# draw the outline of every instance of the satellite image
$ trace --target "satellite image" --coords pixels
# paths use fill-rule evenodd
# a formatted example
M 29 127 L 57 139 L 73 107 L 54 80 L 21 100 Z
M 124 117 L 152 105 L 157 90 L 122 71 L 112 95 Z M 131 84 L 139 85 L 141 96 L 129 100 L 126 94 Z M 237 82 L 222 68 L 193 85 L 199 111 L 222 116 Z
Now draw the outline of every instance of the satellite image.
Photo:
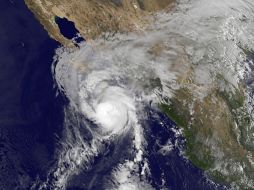
M 0 0 L 0 168 L 0 190 L 254 190 L 254 0 Z

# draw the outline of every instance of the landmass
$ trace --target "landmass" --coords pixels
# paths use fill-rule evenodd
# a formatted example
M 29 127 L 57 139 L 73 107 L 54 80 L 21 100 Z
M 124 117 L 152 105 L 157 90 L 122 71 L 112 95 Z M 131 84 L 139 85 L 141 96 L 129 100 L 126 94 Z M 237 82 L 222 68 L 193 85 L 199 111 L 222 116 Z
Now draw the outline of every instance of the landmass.
M 179 74 L 177 81 L 179 88 L 175 90 L 174 95 L 171 99 L 165 100 L 166 103 L 159 105 L 162 111 L 168 115 L 178 126 L 183 128 L 186 141 L 186 150 L 185 154 L 191 161 L 194 165 L 207 171 L 215 180 L 225 182 L 232 185 L 232 183 L 247 189 L 253 188 L 254 170 L 254 148 L 246 142 L 247 135 L 247 130 L 251 122 L 251 117 L 247 109 L 246 103 L 245 84 L 241 81 L 236 85 L 230 84 L 223 76 L 219 74 L 215 76 L 215 80 L 208 87 L 203 84 L 196 83 L 194 77 L 195 76 L 193 67 L 189 61 L 187 56 L 183 51 L 182 59 L 177 63 L 183 65 L 176 67 Z M 174 6 L 174 0 L 135 0 L 131 1 L 127 0 L 78 0 L 74 1 L 64 0 L 25 0 L 27 5 L 48 32 L 50 36 L 64 45 L 69 46 L 72 42 L 61 34 L 57 24 L 55 22 L 55 16 L 67 19 L 74 22 L 76 27 L 82 36 L 88 40 L 109 33 L 119 32 L 123 33 L 131 31 L 142 31 L 144 25 L 151 21 L 144 19 L 144 17 L 162 9 L 169 10 Z M 160 56 L 163 47 L 158 44 L 151 48 L 150 52 L 156 57 Z M 201 99 L 199 94 L 204 92 L 203 96 Z
M 174 0 L 131 0 L 133 1 L 125 0 L 77 0 L 73 1 L 65 0 L 25 0 L 25 3 L 48 32 L 50 36 L 64 45 L 71 45 L 72 42 L 61 34 L 58 26 L 55 21 L 55 17 L 66 18 L 70 21 L 74 22 L 75 26 L 83 37 L 88 40 L 93 39 L 104 33 L 124 32 L 135 31 L 142 31 L 142 28 L 148 21 L 143 18 L 153 12 L 158 10 L 168 8 L 169 10 L 172 5 L 173 7 Z

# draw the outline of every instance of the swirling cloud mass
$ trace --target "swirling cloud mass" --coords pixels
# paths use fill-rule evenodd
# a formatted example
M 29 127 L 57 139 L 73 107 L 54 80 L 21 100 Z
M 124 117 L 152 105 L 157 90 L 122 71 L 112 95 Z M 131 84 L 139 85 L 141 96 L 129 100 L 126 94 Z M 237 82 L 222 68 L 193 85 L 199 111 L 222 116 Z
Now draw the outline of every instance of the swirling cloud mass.
M 159 104 L 174 96 L 174 91 L 183 86 L 187 86 L 189 90 L 193 90 L 194 98 L 201 99 L 208 94 L 218 73 L 224 76 L 229 82 L 233 90 L 238 82 L 243 79 L 245 68 L 238 65 L 245 60 L 241 48 L 234 43 L 241 44 L 246 47 L 254 45 L 245 40 L 251 38 L 250 30 L 251 26 L 240 22 L 236 14 L 234 19 L 226 15 L 234 15 L 229 8 L 225 5 L 224 9 L 217 9 L 201 0 L 197 3 L 182 3 L 173 14 L 161 13 L 157 14 L 155 24 L 150 26 L 141 34 L 134 33 L 109 35 L 107 39 L 97 39 L 93 43 L 87 42 L 81 43 L 79 49 L 70 49 L 62 47 L 57 50 L 55 59 L 56 65 L 53 72 L 58 86 L 70 101 L 65 113 L 66 115 L 65 128 L 62 143 L 63 147 L 58 154 L 59 160 L 56 167 L 52 169 L 53 180 L 48 180 L 47 183 L 60 189 L 65 188 L 70 177 L 85 168 L 88 169 L 95 157 L 104 151 L 105 142 L 115 142 L 120 143 L 122 138 L 127 136 L 131 141 L 127 152 L 131 152 L 133 156 L 127 159 L 111 172 L 115 182 L 106 186 L 110 189 L 133 187 L 140 189 L 148 189 L 153 188 L 144 179 L 141 183 L 135 175 L 131 176 L 131 171 L 135 171 L 137 163 L 142 162 L 144 176 L 148 175 L 149 170 L 143 155 L 146 142 L 143 136 L 144 127 L 141 120 L 145 120 L 146 116 L 143 111 L 146 106 L 151 106 L 157 110 Z M 229 24 L 247 27 L 245 34 L 233 31 L 232 27 L 220 27 Z M 81 133 L 82 128 L 86 128 L 86 134 L 91 134 L 86 140 Z M 204 8 L 209 7 L 210 12 L 200 12 L 200 6 Z M 188 80 L 188 73 L 192 73 L 191 82 L 183 82 Z M 232 0 L 232 6 L 239 5 Z M 78 126 L 71 125 L 78 120 Z M 235 56 L 230 56 L 233 51 Z M 233 41 L 227 38 L 235 38 Z

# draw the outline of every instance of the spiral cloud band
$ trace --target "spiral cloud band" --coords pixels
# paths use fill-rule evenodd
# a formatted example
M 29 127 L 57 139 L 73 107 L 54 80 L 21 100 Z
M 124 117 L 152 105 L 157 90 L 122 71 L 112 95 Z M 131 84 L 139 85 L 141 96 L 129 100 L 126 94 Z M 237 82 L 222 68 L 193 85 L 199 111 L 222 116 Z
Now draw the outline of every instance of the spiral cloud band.
M 58 49 L 56 53 L 56 66 L 54 72 L 57 85 L 64 93 L 70 102 L 67 114 L 77 113 L 83 116 L 85 120 L 79 120 L 92 134 L 92 140 L 88 143 L 83 140 L 78 127 L 74 127 L 74 133 L 67 124 L 63 144 L 69 148 L 64 148 L 60 154 L 57 168 L 62 172 L 54 172 L 55 178 L 60 180 L 54 182 L 54 186 L 64 188 L 69 177 L 78 171 L 84 164 L 89 165 L 94 157 L 101 152 L 104 141 L 114 140 L 131 133 L 133 141 L 130 146 L 135 155 L 132 159 L 123 163 L 113 172 L 116 181 L 109 189 L 117 189 L 114 184 L 126 185 L 123 190 L 134 181 L 136 189 L 151 189 L 144 183 L 140 188 L 139 176 L 133 176 L 137 163 L 142 162 L 143 166 L 148 165 L 144 160 L 143 150 L 146 143 L 143 134 L 143 127 L 139 121 L 145 118 L 144 107 L 148 105 L 158 109 L 158 104 L 164 103 L 171 98 L 176 90 L 187 89 L 192 95 L 194 99 L 202 100 L 214 88 L 213 83 L 219 74 L 229 81 L 230 88 L 235 89 L 239 80 L 243 79 L 244 68 L 240 67 L 238 63 L 243 62 L 242 49 L 237 46 L 242 42 L 241 47 L 254 47 L 247 39 L 251 39 L 247 32 L 243 35 L 234 29 L 240 26 L 247 27 L 248 31 L 253 31 L 253 27 L 249 28 L 240 22 L 239 15 L 225 19 L 216 16 L 231 13 L 232 9 L 226 9 L 211 8 L 209 13 L 202 11 L 208 6 L 213 6 L 203 0 L 197 0 L 189 9 L 185 1 L 178 7 L 183 11 L 177 11 L 173 14 L 159 13 L 156 17 L 156 24 L 148 27 L 142 35 L 136 33 L 122 34 L 117 34 L 107 39 L 96 39 L 93 44 L 81 43 L 79 49 L 71 50 L 63 47 Z M 215 0 L 213 4 L 221 4 L 220 0 Z M 232 0 L 233 5 L 240 1 Z M 185 109 L 190 109 L 192 114 L 193 106 Z M 65 165 L 72 166 L 66 169 Z M 230 56 L 233 51 L 235 56 Z

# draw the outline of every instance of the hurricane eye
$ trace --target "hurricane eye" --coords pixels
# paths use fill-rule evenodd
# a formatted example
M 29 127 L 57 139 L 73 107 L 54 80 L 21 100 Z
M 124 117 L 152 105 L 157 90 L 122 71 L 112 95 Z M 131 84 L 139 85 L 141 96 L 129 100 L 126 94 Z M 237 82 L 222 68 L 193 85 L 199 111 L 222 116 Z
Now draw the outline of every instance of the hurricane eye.
M 95 112 L 96 117 L 96 121 L 106 130 L 110 130 L 110 131 L 114 130 L 118 130 L 122 128 L 127 122 L 127 113 L 126 109 L 129 109 L 123 104 L 118 102 L 114 102 L 110 101 L 111 102 L 104 102 L 97 105 Z

